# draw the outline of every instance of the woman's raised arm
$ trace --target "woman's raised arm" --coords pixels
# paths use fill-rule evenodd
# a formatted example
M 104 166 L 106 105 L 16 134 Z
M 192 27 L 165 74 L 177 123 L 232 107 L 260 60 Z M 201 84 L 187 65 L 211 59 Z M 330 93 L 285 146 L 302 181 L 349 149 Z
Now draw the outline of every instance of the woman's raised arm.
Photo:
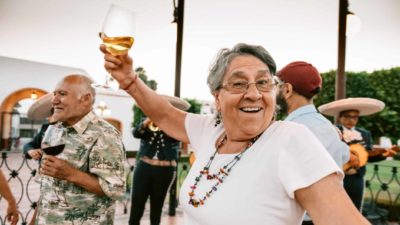
M 189 142 L 184 125 L 185 117 L 187 113 L 172 106 L 165 98 L 158 94 L 146 85 L 138 76 L 134 71 L 132 58 L 128 54 L 122 55 L 114 56 L 107 52 L 105 46 L 101 44 L 100 49 L 104 54 L 105 64 L 104 62 L 104 67 L 119 84 L 121 88 L 129 94 L 135 99 L 136 103 L 147 116 L 152 120 L 166 133 L 173 138 L 187 143 Z

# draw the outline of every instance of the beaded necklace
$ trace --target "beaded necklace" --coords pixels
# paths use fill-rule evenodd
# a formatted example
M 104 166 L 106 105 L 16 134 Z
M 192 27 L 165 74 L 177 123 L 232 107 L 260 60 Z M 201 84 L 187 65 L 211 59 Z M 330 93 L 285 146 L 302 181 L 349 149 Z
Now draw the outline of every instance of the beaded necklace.
M 244 150 L 237 155 L 229 162 L 218 170 L 218 172 L 213 174 L 208 171 L 220 147 L 226 143 L 227 138 L 226 134 L 221 138 L 219 140 L 216 145 L 216 150 L 210 158 L 206 165 L 196 178 L 194 184 L 190 187 L 191 191 L 188 194 L 190 198 L 189 203 L 191 205 L 194 207 L 198 207 L 200 205 L 204 205 L 204 202 L 210 197 L 212 193 L 217 191 L 218 186 L 222 184 L 224 179 L 228 176 L 232 169 L 241 158 L 246 151 L 255 143 L 262 133 L 255 137 L 250 140 L 247 144 Z M 210 191 L 206 192 L 205 197 L 195 199 L 195 190 L 203 175 L 205 176 L 207 180 L 211 180 L 215 179 L 216 183 L 211 187 Z

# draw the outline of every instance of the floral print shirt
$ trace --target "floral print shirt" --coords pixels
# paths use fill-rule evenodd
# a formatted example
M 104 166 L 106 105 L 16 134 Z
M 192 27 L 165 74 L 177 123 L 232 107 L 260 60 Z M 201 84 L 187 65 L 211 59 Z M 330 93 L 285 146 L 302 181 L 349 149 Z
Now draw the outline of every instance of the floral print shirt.
M 74 224 L 107 225 L 113 224 L 115 209 L 115 201 L 123 198 L 126 187 L 124 172 L 125 155 L 121 138 L 119 131 L 111 125 L 98 117 L 91 111 L 77 123 L 70 127 L 64 127 L 59 123 L 55 125 L 63 127 L 63 131 L 62 137 L 65 144 L 63 152 L 56 156 L 67 161 L 72 165 L 80 170 L 94 175 L 98 177 L 98 182 L 106 196 L 99 196 L 71 183 L 48 176 L 42 175 L 41 180 L 41 193 L 36 224 L 41 225 L 47 224 L 68 225 Z

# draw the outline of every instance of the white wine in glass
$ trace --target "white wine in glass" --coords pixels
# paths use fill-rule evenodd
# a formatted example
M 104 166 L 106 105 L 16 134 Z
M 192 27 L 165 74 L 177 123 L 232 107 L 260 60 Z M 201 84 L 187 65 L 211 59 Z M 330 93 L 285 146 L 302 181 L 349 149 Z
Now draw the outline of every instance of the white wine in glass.
M 116 55 L 126 54 L 132 46 L 134 42 L 136 23 L 136 13 L 134 12 L 116 5 L 111 5 L 104 22 L 102 30 L 101 37 L 107 49 L 111 54 Z
M 121 7 L 116 5 L 112 4 L 108 11 L 107 15 L 103 24 L 102 30 L 99 35 L 105 45 L 108 52 L 115 56 L 120 55 L 126 54 L 130 50 L 134 43 L 135 32 L 136 28 L 136 14 L 135 12 Z M 118 83 L 108 74 L 106 78 L 105 84 L 101 85 L 94 84 L 93 87 L 101 87 L 107 89 L 114 89 L 116 92 L 119 88 Z
M 103 37 L 102 39 L 104 44 L 105 44 L 107 51 L 111 53 L 113 55 L 119 55 L 126 54 L 128 51 L 132 46 L 134 42 L 134 38 L 132 37 L 127 36 L 125 37 Z

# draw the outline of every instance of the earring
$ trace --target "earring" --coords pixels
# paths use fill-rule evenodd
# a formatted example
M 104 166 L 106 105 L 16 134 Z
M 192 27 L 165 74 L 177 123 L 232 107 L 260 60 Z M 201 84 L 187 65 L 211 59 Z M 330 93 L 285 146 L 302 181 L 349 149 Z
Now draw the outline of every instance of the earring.
M 214 126 L 216 127 L 220 124 L 222 120 L 221 113 L 219 112 L 218 111 L 215 118 L 215 122 Z
M 278 116 L 278 113 L 279 109 L 277 110 L 275 110 L 272 118 L 271 121 L 276 121 Z

